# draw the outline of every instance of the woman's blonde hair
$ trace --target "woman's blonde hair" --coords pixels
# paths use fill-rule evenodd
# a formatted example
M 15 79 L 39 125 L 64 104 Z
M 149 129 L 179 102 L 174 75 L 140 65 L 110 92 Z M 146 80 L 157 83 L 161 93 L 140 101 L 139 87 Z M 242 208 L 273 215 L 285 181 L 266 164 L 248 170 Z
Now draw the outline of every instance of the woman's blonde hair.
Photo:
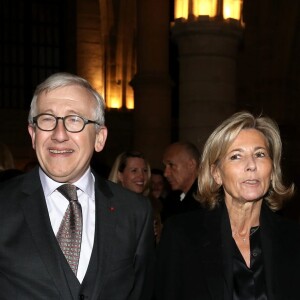
M 198 200 L 206 206 L 213 209 L 221 201 L 223 201 L 223 188 L 216 183 L 212 175 L 212 168 L 217 165 L 225 155 L 228 149 L 240 132 L 245 129 L 255 129 L 262 133 L 266 139 L 267 144 L 272 163 L 272 180 L 268 192 L 265 196 L 265 199 L 271 209 L 275 211 L 281 208 L 284 200 L 292 196 L 294 192 L 294 183 L 287 187 L 283 184 L 281 166 L 282 143 L 278 126 L 272 119 L 262 116 L 254 117 L 250 112 L 239 112 L 234 114 L 217 127 L 209 137 L 204 147 L 199 169 L 198 182 Z
M 144 196 L 148 196 L 148 195 L 150 191 L 150 186 L 151 170 L 149 162 L 147 161 L 142 153 L 137 151 L 127 151 L 118 155 L 113 165 L 110 173 L 108 179 L 113 182 L 120 184 L 119 178 L 118 176 L 118 172 L 123 172 L 127 164 L 127 159 L 130 158 L 140 158 L 144 160 L 146 165 L 148 178 L 147 182 L 145 186 L 145 189 L 143 193 Z

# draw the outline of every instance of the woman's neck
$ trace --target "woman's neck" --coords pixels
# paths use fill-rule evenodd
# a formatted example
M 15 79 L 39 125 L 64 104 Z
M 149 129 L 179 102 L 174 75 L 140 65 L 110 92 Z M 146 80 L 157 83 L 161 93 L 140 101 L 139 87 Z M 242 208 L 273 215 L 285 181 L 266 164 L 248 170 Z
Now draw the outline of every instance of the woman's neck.
M 231 227 L 232 232 L 232 236 L 235 241 L 238 248 L 245 261 L 246 265 L 250 268 L 250 237 L 257 229 L 251 232 L 251 227 L 259 226 L 259 220 L 262 200 L 257 201 L 253 202 L 249 202 L 243 203 L 235 201 L 225 201 L 229 216 Z
M 261 211 L 262 200 L 251 202 L 247 202 L 243 203 L 233 200 L 225 201 L 228 212 L 231 225 L 232 232 L 238 234 L 242 236 L 249 234 L 251 227 L 257 226 L 259 225 L 260 209 Z

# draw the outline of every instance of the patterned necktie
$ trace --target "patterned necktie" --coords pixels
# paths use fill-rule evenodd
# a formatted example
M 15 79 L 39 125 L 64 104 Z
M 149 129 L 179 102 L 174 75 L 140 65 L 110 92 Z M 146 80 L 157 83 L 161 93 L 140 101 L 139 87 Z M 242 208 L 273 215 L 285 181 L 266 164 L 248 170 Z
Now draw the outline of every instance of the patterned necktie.
M 57 189 L 65 198 L 69 200 L 69 205 L 66 211 L 56 236 L 61 249 L 65 256 L 71 268 L 75 275 L 77 274 L 78 265 L 80 254 L 81 243 L 82 233 L 82 215 L 81 206 L 78 201 L 77 194 L 77 189 L 75 185 L 69 184 L 63 184 Z

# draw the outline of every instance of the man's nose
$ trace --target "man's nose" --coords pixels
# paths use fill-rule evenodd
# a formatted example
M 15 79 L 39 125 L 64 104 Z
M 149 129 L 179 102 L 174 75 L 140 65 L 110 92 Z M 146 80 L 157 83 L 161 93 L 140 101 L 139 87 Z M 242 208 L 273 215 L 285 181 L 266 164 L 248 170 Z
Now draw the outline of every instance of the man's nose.
M 170 169 L 169 166 L 165 166 L 164 173 L 164 175 L 167 179 L 170 173 Z
M 58 119 L 58 122 L 56 127 L 53 131 L 52 135 L 52 139 L 54 139 L 59 140 L 59 141 L 68 139 L 68 134 L 66 129 L 63 123 L 63 121 L 62 119 Z

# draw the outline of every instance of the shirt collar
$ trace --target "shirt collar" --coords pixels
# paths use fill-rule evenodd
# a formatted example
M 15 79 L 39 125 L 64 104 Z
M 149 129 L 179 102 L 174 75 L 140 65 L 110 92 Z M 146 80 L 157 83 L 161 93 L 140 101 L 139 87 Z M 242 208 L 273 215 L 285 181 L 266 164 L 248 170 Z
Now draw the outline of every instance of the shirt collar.
M 183 191 L 180 195 L 180 201 L 184 201 L 182 200 L 184 199 L 186 195 Z
M 95 192 L 94 185 L 95 180 L 90 168 L 88 168 L 86 172 L 84 174 L 78 181 L 74 182 L 74 185 L 89 196 L 89 197 L 93 199 L 95 198 L 94 196 Z M 39 174 L 41 181 L 42 186 L 44 191 L 45 197 L 49 197 L 59 186 L 63 184 L 63 183 L 55 181 L 45 174 L 43 170 L 39 167 Z

